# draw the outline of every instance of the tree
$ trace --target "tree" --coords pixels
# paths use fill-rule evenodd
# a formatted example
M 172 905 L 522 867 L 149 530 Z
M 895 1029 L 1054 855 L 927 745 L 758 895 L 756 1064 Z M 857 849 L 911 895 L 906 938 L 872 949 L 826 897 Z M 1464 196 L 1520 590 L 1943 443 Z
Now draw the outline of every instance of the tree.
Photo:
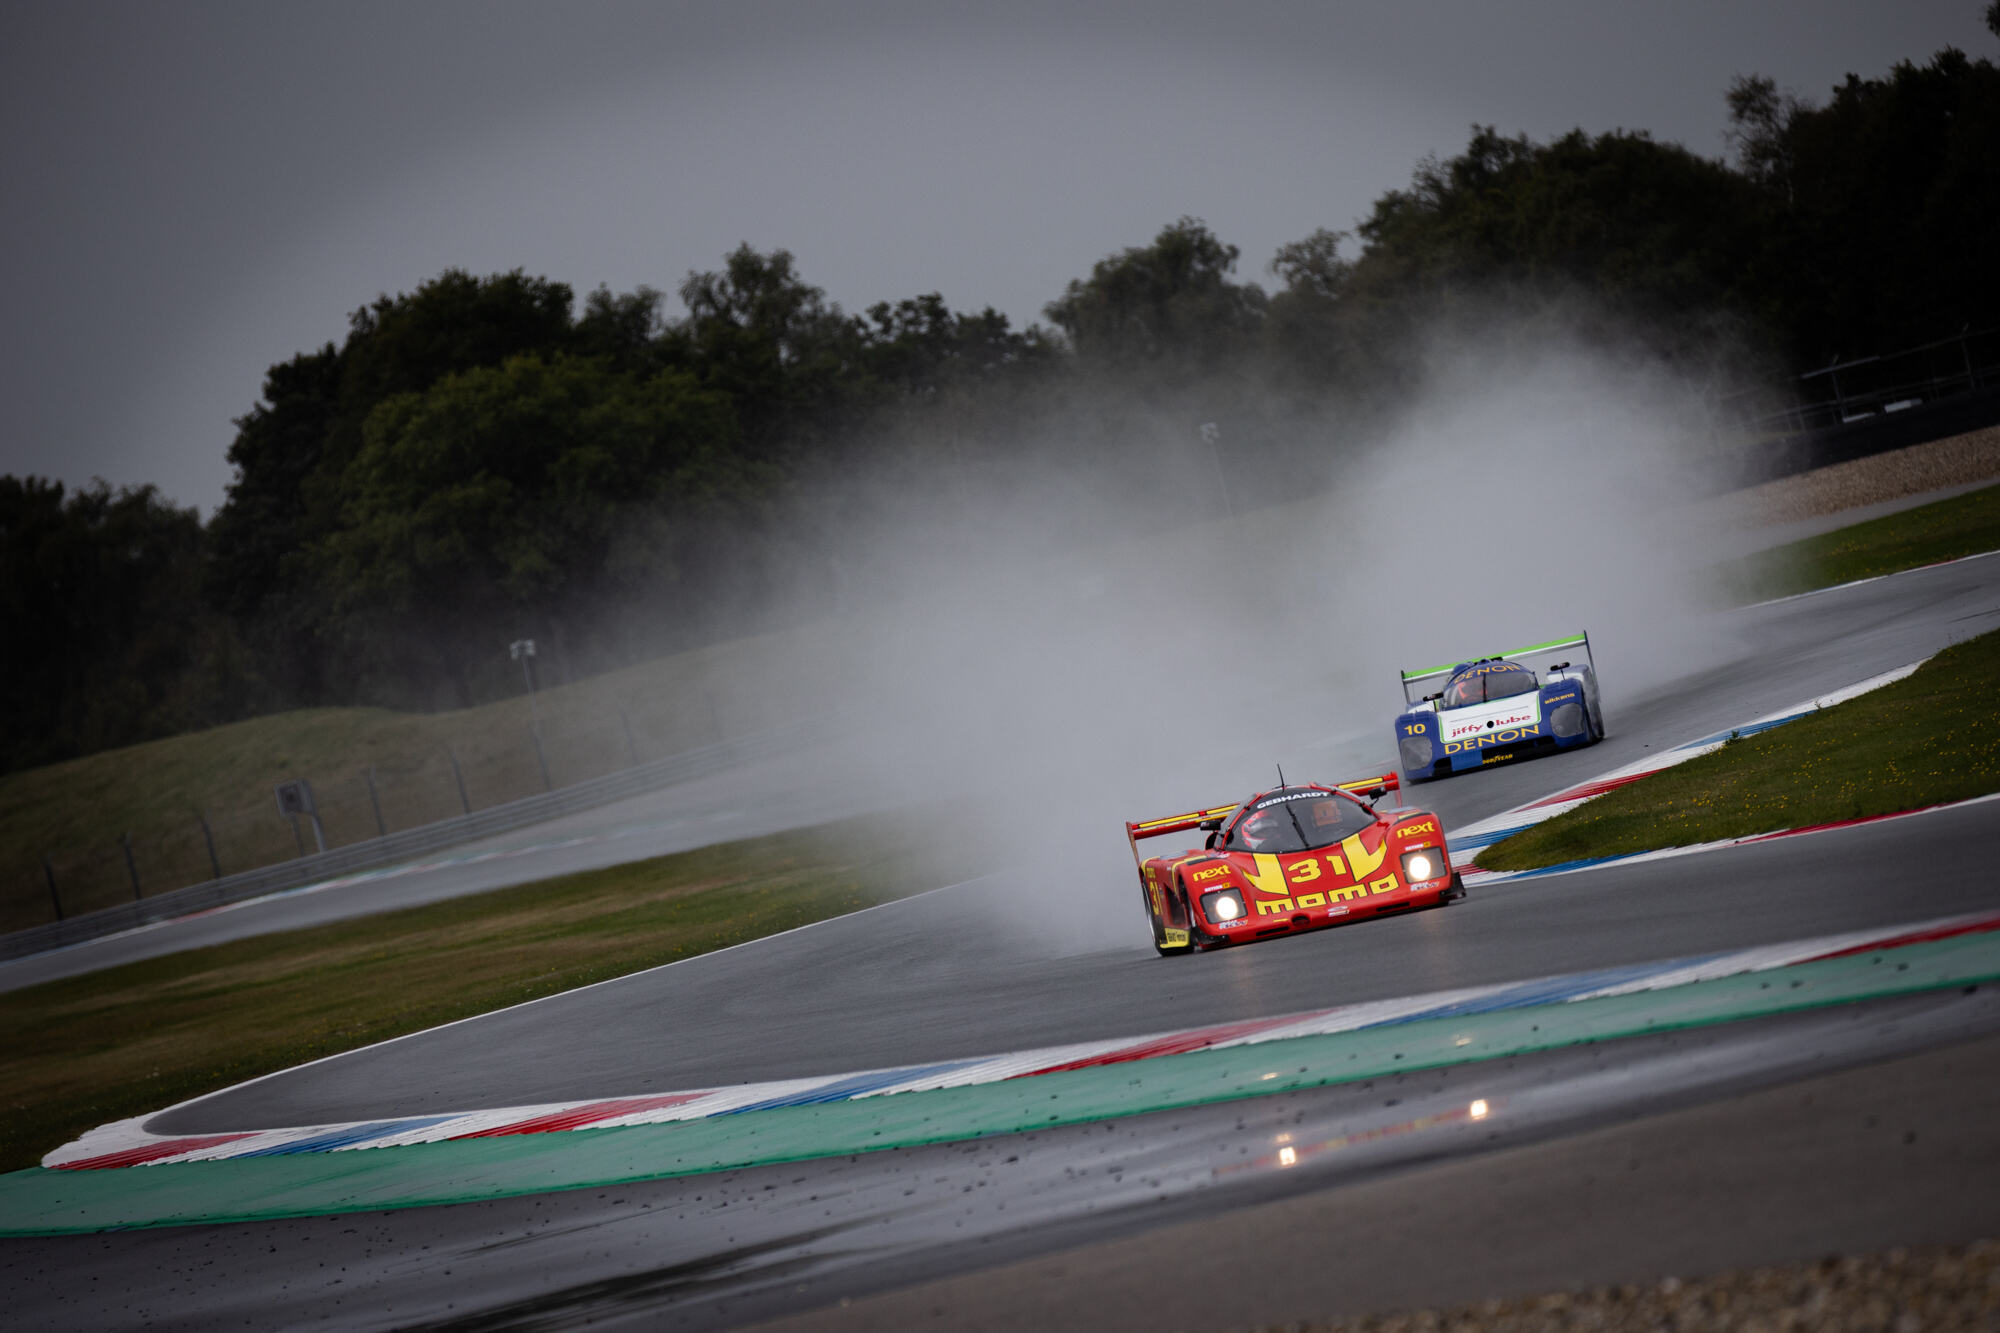
M 1237 284 L 1229 279 L 1239 255 L 1238 247 L 1223 243 L 1198 219 L 1184 217 L 1161 230 L 1150 246 L 1131 248 L 1096 263 L 1088 280 L 1071 280 L 1062 297 L 1045 307 L 1045 315 L 1066 334 L 1082 367 L 1124 378 L 1176 381 L 1233 368 L 1252 347 L 1266 307 L 1264 293 L 1254 284 Z
M 261 401 L 239 420 L 229 456 L 237 474 L 210 526 L 213 538 L 204 577 L 210 603 L 235 620 L 276 688 L 293 702 L 353 698 L 353 684 L 320 639 L 330 615 L 326 591 L 308 554 L 340 526 L 346 470 L 362 446 L 364 424 L 381 401 L 404 393 L 422 393 L 441 378 L 528 352 L 560 353 L 574 339 L 568 286 L 515 272 L 478 279 L 454 268 L 396 298 L 384 296 L 353 313 L 345 342 L 270 368 Z M 592 308 L 589 334 L 611 355 L 630 354 L 630 324 L 648 319 L 652 309 L 643 291 L 621 307 L 615 300 Z
M 1746 177 L 1791 201 L 1793 165 L 1787 129 L 1793 118 L 1808 108 L 1796 96 L 1778 94 L 1774 80 L 1755 75 L 1736 78 L 1726 96 L 1730 119 L 1730 130 L 1726 133 Z
M 735 424 L 729 402 L 681 371 L 664 371 L 642 382 L 584 358 L 528 356 L 442 378 L 424 393 L 402 393 L 381 403 L 366 423 L 364 447 L 342 479 L 342 523 L 314 548 L 317 573 L 328 591 L 337 629 L 351 652 L 370 655 L 377 691 L 445 676 L 465 703 L 478 696 L 479 663 L 492 659 L 496 645 L 531 629 L 549 635 L 566 651 L 612 599 L 659 592 L 679 582 L 686 562 L 699 559 L 682 528 L 753 503 L 762 477 L 734 454 Z
M 1354 273 L 1354 263 L 1343 256 L 1342 249 L 1351 238 L 1348 233 L 1321 228 L 1302 240 L 1279 247 L 1269 269 L 1284 281 L 1284 287 L 1269 299 L 1265 332 L 1266 354 L 1275 371 L 1309 393 L 1323 394 L 1335 386 L 1353 360 L 1352 321 L 1347 319 L 1344 301 Z
M 647 374 L 662 367 L 662 356 L 659 340 L 665 324 L 659 308 L 662 293 L 643 285 L 630 294 L 614 294 L 601 285 L 586 297 L 584 314 L 577 320 L 571 345 L 577 354 L 600 359 L 620 372 Z
M 199 584 L 203 534 L 197 513 L 170 505 L 150 485 L 114 491 L 100 480 L 71 494 L 58 482 L 0 475 L 0 663 L 0 768 L 9 771 L 226 720 L 233 692 L 208 677 L 226 651 L 226 628 L 202 607 Z
M 1992 222 L 2000 206 L 2000 69 L 1948 47 L 1923 66 L 1901 61 L 1881 80 L 1848 76 L 1823 108 L 1793 99 L 1778 105 L 1769 100 L 1769 80 L 1739 80 L 1730 105 L 1744 136 L 1746 169 L 1766 194 L 1769 248 L 1763 262 L 1769 304 L 1800 366 L 1816 366 L 1990 324 L 2000 307 L 2000 255 Z
M 773 461 L 823 448 L 845 422 L 861 386 L 858 324 L 795 273 L 793 255 L 781 249 L 764 256 L 745 244 L 729 255 L 721 271 L 690 272 L 679 291 L 689 316 L 673 333 L 684 359 L 706 386 L 727 395 L 737 406 L 746 447 L 754 457 Z
M 226 613 L 245 620 L 257 618 L 272 600 L 296 581 L 287 563 L 311 536 L 306 526 L 305 486 L 322 462 L 329 432 L 339 412 L 343 367 L 340 353 L 331 345 L 269 368 L 260 402 L 235 422 L 238 433 L 227 454 L 236 474 L 210 525 L 211 551 L 207 572 L 211 600 Z

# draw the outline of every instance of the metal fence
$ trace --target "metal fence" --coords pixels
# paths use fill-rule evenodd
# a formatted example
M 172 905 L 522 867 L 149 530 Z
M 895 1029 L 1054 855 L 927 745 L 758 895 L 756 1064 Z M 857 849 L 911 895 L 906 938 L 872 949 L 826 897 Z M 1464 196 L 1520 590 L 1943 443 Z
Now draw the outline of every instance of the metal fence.
M 1755 438 L 1790 436 L 1828 430 L 1923 408 L 1951 398 L 2000 385 L 2000 326 L 1975 331 L 1968 329 L 1949 337 L 1892 352 L 1847 360 L 1801 375 L 1780 402 L 1764 394 L 1738 394 L 1722 404 L 1722 415 L 1735 429 Z
M 197 871 L 180 881 L 188 886 L 146 895 L 132 839 L 94 854 L 100 859 L 120 862 L 133 887 L 133 899 L 81 912 L 64 912 L 53 922 L 0 936 L 0 959 L 25 956 L 203 910 L 383 866 L 723 771 L 824 737 L 827 727 L 812 719 L 690 749 L 593 778 L 473 811 L 468 800 L 463 812 L 391 834 L 378 822 L 373 836 L 237 874 L 221 874 L 213 850 L 213 833 L 201 822 L 176 839 L 155 839 L 148 849 L 145 871 L 171 883 L 176 869 Z M 342 821 L 363 818 L 350 800 L 332 808 L 322 803 L 323 819 L 338 807 Z M 364 785 L 377 797 L 368 808 L 379 811 L 379 789 L 372 778 Z M 56 893 L 53 867 L 45 858 L 52 894 Z

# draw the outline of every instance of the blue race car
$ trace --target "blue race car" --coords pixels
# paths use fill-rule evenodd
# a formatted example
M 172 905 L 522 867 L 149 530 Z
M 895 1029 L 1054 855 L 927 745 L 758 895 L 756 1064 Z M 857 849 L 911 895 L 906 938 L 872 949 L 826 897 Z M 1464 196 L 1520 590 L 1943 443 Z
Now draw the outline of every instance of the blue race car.
M 1421 781 L 1539 754 L 1591 744 L 1604 736 L 1602 713 L 1587 633 L 1472 661 L 1400 673 L 1407 709 L 1396 720 L 1395 729 L 1401 769 L 1407 781 Z M 1540 675 L 1512 658 L 1582 647 L 1586 663 L 1556 662 Z M 1411 700 L 1411 685 L 1441 678 L 1446 681 L 1441 691 Z

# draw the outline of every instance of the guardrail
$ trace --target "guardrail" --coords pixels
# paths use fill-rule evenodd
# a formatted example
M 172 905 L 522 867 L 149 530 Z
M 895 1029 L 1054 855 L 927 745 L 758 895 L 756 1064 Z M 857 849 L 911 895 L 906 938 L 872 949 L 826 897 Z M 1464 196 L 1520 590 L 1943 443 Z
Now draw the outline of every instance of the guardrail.
M 828 728 L 816 718 L 693 749 L 579 783 L 425 825 L 0 936 L 0 960 L 23 957 L 185 915 L 382 866 L 589 809 L 731 768 L 825 736 Z

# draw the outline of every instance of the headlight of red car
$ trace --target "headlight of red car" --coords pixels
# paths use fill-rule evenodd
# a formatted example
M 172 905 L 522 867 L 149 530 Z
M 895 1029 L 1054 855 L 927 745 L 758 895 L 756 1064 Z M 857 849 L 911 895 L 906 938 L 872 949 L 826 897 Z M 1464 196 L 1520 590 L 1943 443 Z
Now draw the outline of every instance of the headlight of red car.
M 1450 874 L 1450 867 L 1443 848 L 1432 847 L 1412 850 L 1402 854 L 1401 863 L 1405 880 L 1412 884 L 1433 880 Z
M 1231 924 L 1244 918 L 1246 910 L 1242 896 L 1238 890 L 1232 888 L 1203 894 L 1201 900 L 1203 912 L 1210 921 L 1219 924 Z

